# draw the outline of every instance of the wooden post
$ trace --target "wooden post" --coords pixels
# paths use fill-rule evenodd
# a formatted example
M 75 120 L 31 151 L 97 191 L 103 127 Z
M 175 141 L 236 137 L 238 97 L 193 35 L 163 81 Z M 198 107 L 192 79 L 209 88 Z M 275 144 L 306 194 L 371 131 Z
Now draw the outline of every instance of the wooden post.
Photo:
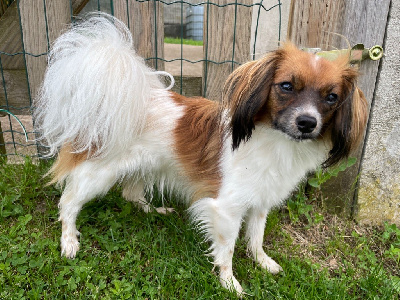
M 222 88 L 228 75 L 240 65 L 231 61 L 241 63 L 247 62 L 250 58 L 250 46 L 252 13 L 252 7 L 248 7 L 237 4 L 240 3 L 248 5 L 254 4 L 252 0 L 241 0 L 237 2 L 230 0 L 218 0 L 213 2 L 219 5 L 234 4 L 221 7 L 207 3 L 205 7 L 203 47 L 204 51 L 204 57 L 207 61 L 204 62 L 203 89 L 204 96 L 209 99 L 218 100 L 222 100 Z
M 359 186 L 357 190 L 357 204 L 356 219 L 360 224 L 381 225 L 385 223 L 400 225 L 400 105 L 400 93 L 394 92 L 400 90 L 400 82 L 398 78 L 400 63 L 400 33 L 399 29 L 400 19 L 400 1 L 391 1 L 386 29 L 384 45 L 385 56 L 381 60 L 372 109 L 360 173 Z
M 182 78 L 179 76 L 174 76 L 175 81 L 175 85 L 171 90 L 177 93 L 181 93 L 183 96 L 190 97 L 198 97 L 202 95 L 202 77 L 186 76 L 182 76 Z M 182 90 L 181 87 L 181 82 L 182 84 Z
M 70 21 L 70 7 L 68 1 L 61 0 L 43 1 L 20 0 L 18 4 L 21 23 L 23 45 L 23 49 L 25 54 L 26 67 L 28 79 L 30 103 L 31 105 L 37 94 L 44 76 L 47 63 L 47 53 L 52 42 L 59 36 L 62 31 Z M 45 152 L 44 148 L 38 145 L 38 151 L 39 155 Z
M 351 45 L 362 43 L 367 47 L 383 44 L 385 30 L 389 8 L 390 0 L 326 0 L 322 1 L 312 0 L 292 0 L 288 29 L 288 38 L 298 46 L 309 47 L 317 47 L 325 49 L 348 48 L 347 41 Z M 361 160 L 362 146 L 353 156 L 357 157 L 357 164 L 344 172 L 340 173 L 338 177 L 326 183 L 323 187 L 323 193 L 327 198 L 326 205 L 329 210 L 349 216 L 352 214 L 356 202 L 355 191 Z M 375 87 L 375 83 L 378 71 L 379 61 L 363 61 L 360 71 L 362 75 L 359 81 L 359 86 L 363 91 L 369 103 L 371 104 Z M 342 34 L 343 37 L 334 34 Z
M 44 7 L 44 1 L 19 0 L 19 8 L 24 48 L 26 64 L 28 76 L 30 94 L 31 100 L 35 97 L 37 93 L 44 75 L 46 64 L 47 53 L 51 44 L 54 40 L 61 32 L 70 21 L 70 9 L 68 1 L 58 0 L 46 1 L 46 7 Z
M 144 58 L 151 58 L 147 62 L 148 65 L 157 70 L 164 70 L 164 61 L 160 60 L 160 58 L 164 58 L 164 30 L 163 5 L 153 0 L 144 2 L 120 0 L 114 0 L 114 15 L 128 26 L 133 36 L 134 46 L 138 54 Z
M 14 55 L 9 55 L 3 54 L 0 58 L 0 81 L 5 81 L 0 83 L 0 105 L 15 114 L 28 114 L 30 113 L 29 109 L 30 103 L 28 92 L 24 58 L 22 54 Z M 0 19 L 0 51 L 5 52 L 9 54 L 22 53 L 22 43 L 20 26 L 19 22 L 17 2 L 15 1 L 7 9 L 4 14 Z M 27 107 L 27 109 L 13 109 L 18 108 Z
M 67 25 L 71 23 L 71 10 L 69 1 L 61 0 L 54 0 L 50 1 L 46 1 L 46 9 L 48 28 L 49 41 L 51 46 L 54 41 L 61 33 L 67 29 Z
M 44 13 L 44 5 L 43 1 L 38 1 L 20 0 L 19 5 L 20 18 L 23 37 L 23 42 L 25 55 L 26 65 L 28 76 L 30 98 L 34 98 L 42 81 L 46 66 L 46 56 L 45 54 L 48 50 L 48 45 L 46 31 L 46 23 Z M 41 55 L 37 57 L 31 55 Z
M 0 19 L 0 50 L 9 54 L 23 53 L 19 12 L 23 13 L 21 18 L 23 33 L 25 37 L 24 44 L 26 52 L 34 51 L 39 54 L 47 51 L 47 37 L 41 33 L 46 31 L 44 20 L 44 7 L 42 1 L 20 1 L 13 2 Z M 30 114 L 29 106 L 31 105 L 30 98 L 34 97 L 37 85 L 43 75 L 45 64 L 45 54 L 41 59 L 26 55 L 19 54 L 10 56 L 6 55 L 1 55 L 1 63 L 7 94 L 7 104 L 16 108 L 26 107 L 26 109 L 8 109 L 13 113 L 21 115 L 26 115 Z M 49 43 L 53 42 L 54 40 L 70 21 L 70 6 L 69 1 L 46 1 L 46 9 L 49 33 Z M 26 18 L 30 8 L 29 5 L 40 6 L 40 8 L 36 9 L 38 28 L 40 28 L 40 33 L 34 32 L 29 22 L 35 22 L 36 14 L 29 21 Z M 77 14 L 89 0 L 72 0 L 73 13 Z M 27 81 L 27 74 L 25 68 L 25 57 L 30 70 L 29 77 L 32 81 L 29 85 L 34 90 L 30 96 Z M 6 102 L 5 93 L 3 84 L 0 84 L 0 105 L 5 106 Z M 36 46 L 32 47 L 32 39 L 36 39 L 39 35 L 39 39 L 35 40 Z M 35 78 L 36 75 L 32 73 L 37 71 L 42 74 Z
M 74 15 L 79 14 L 79 13 L 86 5 L 89 1 L 90 0 L 72 0 L 72 6 Z
M 311 0 L 292 0 L 291 5 L 288 26 L 288 39 L 299 46 L 308 47 L 317 47 L 325 49 L 340 46 L 340 37 L 334 34 L 337 33 L 341 33 L 344 24 L 345 6 L 346 0 L 325 0 L 321 1 Z
M 1 55 L 2 78 L 5 82 L 0 83 L 0 105 L 6 108 L 13 113 L 19 115 L 31 115 L 30 107 L 42 80 L 46 66 L 46 60 L 48 49 L 48 45 L 54 41 L 71 20 L 70 11 L 70 1 L 62 0 L 41 1 L 19 0 L 12 3 L 7 9 L 0 19 L 0 51 L 14 55 Z M 77 14 L 89 0 L 72 0 L 72 7 L 75 15 Z M 0 129 L 0 144 L 4 144 L 4 138 Z M 5 146 L 0 146 L 0 153 L 5 151 Z M 21 28 L 23 37 L 21 37 Z M 21 54 L 25 52 L 30 54 Z M 38 57 L 34 56 L 42 55 Z
M 3 85 L 1 75 L 0 78 L 0 104 L 3 108 L 5 107 L 11 112 L 15 114 L 24 115 L 28 115 L 31 113 L 29 108 L 30 106 L 30 98 L 28 92 L 27 75 L 24 69 L 18 70 L 3 70 L 3 74 L 4 84 L 6 88 L 5 91 Z
M 0 51 L 2 51 L 11 54 L 15 53 L 22 52 L 22 47 L 20 26 L 18 18 L 18 12 L 17 1 L 14 1 L 7 9 L 4 14 L 0 19 Z M 22 55 L 16 55 L 10 56 L 6 55 L 2 55 L 1 60 L 2 68 L 7 70 L 14 69 L 21 69 L 25 68 L 24 61 Z

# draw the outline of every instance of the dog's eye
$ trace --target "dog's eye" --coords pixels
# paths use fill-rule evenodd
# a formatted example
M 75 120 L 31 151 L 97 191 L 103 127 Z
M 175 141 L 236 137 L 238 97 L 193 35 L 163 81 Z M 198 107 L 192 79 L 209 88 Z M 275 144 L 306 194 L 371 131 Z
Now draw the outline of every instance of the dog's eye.
M 280 83 L 280 87 L 282 91 L 287 92 L 292 92 L 294 89 L 293 85 L 289 82 L 282 82 L 284 83 Z
M 338 95 L 334 93 L 330 93 L 327 97 L 326 100 L 329 104 L 333 104 L 337 102 L 338 98 Z

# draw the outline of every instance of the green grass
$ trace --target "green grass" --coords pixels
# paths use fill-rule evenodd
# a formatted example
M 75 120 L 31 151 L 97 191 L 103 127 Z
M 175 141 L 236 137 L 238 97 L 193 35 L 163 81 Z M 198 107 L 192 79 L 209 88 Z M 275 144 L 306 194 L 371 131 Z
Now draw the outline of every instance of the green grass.
M 203 41 L 199 41 L 188 39 L 183 39 L 177 38 L 165 37 L 164 40 L 165 43 L 172 44 L 181 44 L 188 45 L 201 46 L 203 45 Z
M 118 186 L 101 199 L 96 199 L 85 206 L 78 218 L 78 228 L 82 234 L 80 251 L 73 261 L 60 256 L 59 239 L 61 228 L 58 218 L 57 204 L 60 196 L 60 191 L 51 186 L 45 186 L 45 181 L 42 177 L 48 168 L 48 164 L 34 165 L 28 161 L 23 165 L 0 165 L 0 299 L 236 299 L 236 296 L 221 287 L 208 257 L 204 255 L 207 245 L 189 222 L 184 207 L 169 202 L 178 212 L 165 216 L 154 213 L 146 215 L 130 203 L 121 198 Z M 400 229 L 390 224 L 380 228 L 363 227 L 327 214 L 319 207 L 318 202 L 299 196 L 290 200 L 286 206 L 271 213 L 266 226 L 265 250 L 285 269 L 283 273 L 274 276 L 259 268 L 247 255 L 243 237 L 238 241 L 234 259 L 234 273 L 249 295 L 245 299 L 397 299 L 400 291 Z

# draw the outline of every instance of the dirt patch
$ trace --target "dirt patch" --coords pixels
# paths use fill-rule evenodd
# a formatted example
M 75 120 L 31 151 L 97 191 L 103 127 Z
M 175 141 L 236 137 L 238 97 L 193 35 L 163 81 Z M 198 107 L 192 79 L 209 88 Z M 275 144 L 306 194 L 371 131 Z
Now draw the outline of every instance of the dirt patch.
M 165 62 L 165 71 L 166 71 L 175 76 L 181 76 L 181 67 L 182 69 L 182 76 L 202 77 L 203 63 L 201 60 L 203 59 L 203 46 L 182 45 L 178 44 L 164 44 L 165 60 L 176 60 L 171 62 Z M 192 62 L 182 61 L 181 63 L 181 58 Z
M 0 118 L 1 130 L 3 133 L 4 140 L 6 145 L 5 146 L 8 162 L 15 163 L 20 163 L 24 161 L 24 156 L 37 156 L 37 148 L 35 142 L 34 143 L 35 137 L 33 130 L 32 116 L 28 115 L 18 115 L 16 116 L 24 126 L 27 132 L 28 136 L 28 141 L 26 141 L 25 135 L 22 128 L 15 118 L 7 115 Z
M 360 266 L 364 263 L 366 263 L 367 257 L 372 255 L 376 258 L 377 264 L 382 265 L 391 275 L 400 276 L 398 264 L 394 259 L 385 254 L 390 248 L 390 241 L 386 242 L 382 240 L 383 227 L 360 225 L 351 220 L 341 218 L 335 215 L 328 214 L 321 208 L 314 206 L 314 210 L 323 216 L 323 220 L 315 224 L 310 224 L 305 220 L 297 222 L 292 222 L 289 217 L 282 220 L 281 229 L 280 233 L 276 235 L 266 235 L 265 246 L 266 249 L 273 248 L 273 240 L 285 245 L 288 257 L 300 257 L 318 266 L 321 271 L 324 269 L 328 270 L 333 276 L 341 270 L 352 269 L 361 274 L 355 274 L 354 276 L 360 276 L 364 272 Z M 284 208 L 282 208 L 282 213 L 287 214 Z

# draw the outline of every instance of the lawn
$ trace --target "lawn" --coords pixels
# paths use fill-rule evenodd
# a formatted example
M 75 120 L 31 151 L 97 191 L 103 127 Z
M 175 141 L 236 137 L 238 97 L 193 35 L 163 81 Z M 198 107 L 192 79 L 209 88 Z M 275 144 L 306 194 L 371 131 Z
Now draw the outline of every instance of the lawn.
M 154 213 L 146 214 L 121 198 L 118 185 L 102 199 L 96 199 L 85 206 L 78 218 L 78 228 L 81 233 L 81 250 L 73 261 L 60 256 L 59 238 L 61 226 L 57 219 L 57 207 L 60 191 L 52 186 L 46 186 L 46 180 L 42 178 L 49 166 L 47 162 L 36 166 L 28 160 L 22 165 L 0 165 L 0 299 L 215 299 L 236 299 L 235 295 L 221 288 L 209 258 L 203 254 L 207 249 L 207 243 L 202 242 L 202 237 L 189 222 L 185 208 L 172 201 L 167 204 L 176 208 L 176 213 L 165 216 Z M 268 218 L 266 229 L 265 250 L 283 267 L 284 272 L 274 276 L 259 268 L 247 255 L 243 233 L 237 244 L 234 259 L 234 272 L 248 294 L 244 299 L 399 299 L 400 289 L 400 228 L 390 224 L 380 227 L 365 227 L 329 214 L 322 209 L 319 201 L 313 197 L 305 198 L 301 190 L 283 206 L 273 211 Z
M 164 39 L 164 43 L 173 44 L 180 44 L 198 46 L 203 46 L 203 42 L 202 40 L 198 41 L 190 39 L 183 39 L 179 38 L 165 37 Z

